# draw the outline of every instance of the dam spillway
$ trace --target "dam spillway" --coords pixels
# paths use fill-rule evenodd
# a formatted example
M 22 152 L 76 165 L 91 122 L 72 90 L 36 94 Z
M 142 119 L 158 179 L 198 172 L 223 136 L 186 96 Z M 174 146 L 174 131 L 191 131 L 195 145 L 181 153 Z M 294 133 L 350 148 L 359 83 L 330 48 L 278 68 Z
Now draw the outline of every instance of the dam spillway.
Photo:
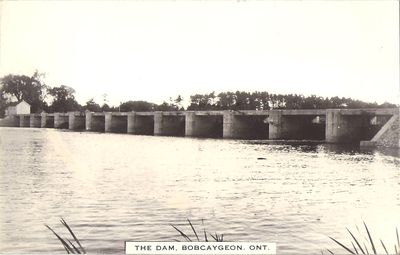
M 386 108 L 384 109 L 311 109 L 299 110 L 277 109 L 272 110 L 208 111 L 166 111 L 144 112 L 79 112 L 57 113 L 25 114 L 10 116 L 0 121 L 0 126 L 6 126 L 40 128 L 51 128 L 112 133 L 124 133 L 136 135 L 175 136 L 201 137 L 235 139 L 300 140 L 318 140 L 330 143 L 360 143 L 365 146 L 379 145 L 381 137 L 385 137 L 385 143 L 390 143 L 390 147 L 400 147 L 399 114 L 399 108 Z

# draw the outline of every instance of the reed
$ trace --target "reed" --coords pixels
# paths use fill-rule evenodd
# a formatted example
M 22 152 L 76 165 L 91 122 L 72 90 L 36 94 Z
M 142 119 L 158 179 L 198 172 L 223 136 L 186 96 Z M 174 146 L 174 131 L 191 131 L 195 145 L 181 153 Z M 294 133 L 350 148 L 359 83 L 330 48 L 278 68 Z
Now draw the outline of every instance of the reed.
M 396 237 L 397 243 L 394 244 L 394 253 L 390 253 L 390 249 L 384 244 L 383 240 L 378 239 L 384 253 L 378 253 L 378 250 L 366 223 L 363 222 L 366 234 L 366 237 L 357 237 L 347 228 L 346 228 L 350 236 L 350 245 L 346 245 L 334 238 L 329 236 L 329 238 L 342 248 L 349 254 L 393 254 L 400 255 L 400 241 L 398 229 L 396 227 Z M 190 219 L 187 219 L 188 225 L 191 231 L 185 232 L 174 225 L 170 224 L 180 235 L 187 242 L 224 242 L 224 235 L 215 233 L 213 234 L 206 231 L 204 224 L 204 220 L 201 220 L 202 224 L 202 230 L 200 231 L 196 230 Z M 53 233 L 63 246 L 63 247 L 68 254 L 86 254 L 86 251 L 77 237 L 65 220 L 61 217 L 60 221 L 63 226 L 67 229 L 72 238 L 72 242 L 69 238 L 62 237 L 58 234 L 49 226 L 45 224 L 46 227 Z M 328 254 L 334 254 L 331 250 L 327 249 Z M 175 239 L 174 241 L 180 242 L 180 240 Z M 325 254 L 322 250 L 321 254 Z
M 61 243 L 68 254 L 86 254 L 86 251 L 81 244 L 81 243 L 74 233 L 70 227 L 62 217 L 60 221 L 63 226 L 67 229 L 71 236 L 73 241 L 69 240 L 71 239 L 61 237 L 61 236 L 54 231 L 51 227 L 45 224 L 45 225 L 57 238 Z
M 189 242 L 193 242 L 193 240 L 196 242 L 213 242 L 211 241 L 219 242 L 223 242 L 224 240 L 224 235 L 222 234 L 217 234 L 216 232 L 213 234 L 207 232 L 204 226 L 204 220 L 202 220 L 201 219 L 203 228 L 201 233 L 204 238 L 205 239 L 200 238 L 200 237 L 194 226 L 191 221 L 188 218 L 187 220 L 191 230 L 193 233 L 192 237 L 191 237 L 187 234 L 177 227 L 171 224 L 172 227 L 183 237 L 185 241 Z M 175 239 L 175 241 L 180 241 L 176 239 Z
M 365 222 L 363 222 L 367 236 L 357 238 L 347 227 L 347 230 L 350 236 L 350 241 L 351 245 L 346 245 L 334 238 L 330 237 L 329 238 L 342 248 L 349 254 L 392 254 L 400 255 L 400 242 L 398 229 L 396 227 L 396 237 L 397 241 L 394 245 L 393 253 L 391 253 L 388 248 L 381 239 L 379 239 L 383 252 L 378 253 L 377 247 Z M 335 254 L 331 250 L 327 249 L 330 254 Z M 367 240 L 367 243 L 364 241 L 363 240 Z

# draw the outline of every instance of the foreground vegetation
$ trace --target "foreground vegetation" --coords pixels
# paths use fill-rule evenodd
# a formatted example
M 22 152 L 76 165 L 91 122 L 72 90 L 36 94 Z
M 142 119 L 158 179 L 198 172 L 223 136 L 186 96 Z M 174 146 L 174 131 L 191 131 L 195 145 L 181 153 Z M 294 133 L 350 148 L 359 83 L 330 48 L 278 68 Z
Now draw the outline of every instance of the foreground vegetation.
M 379 252 L 377 247 L 367 226 L 364 221 L 365 232 L 366 230 L 366 236 L 356 237 L 348 228 L 347 230 L 350 236 L 350 242 L 351 246 L 345 244 L 332 237 L 328 237 L 345 251 L 345 254 L 393 254 L 400 255 L 400 241 L 398 229 L 395 230 L 397 243 L 392 246 L 386 246 L 384 242 L 380 238 L 379 242 L 384 252 L 385 253 Z M 213 234 L 207 232 L 204 226 L 204 220 L 202 220 L 202 229 L 200 230 L 196 229 L 190 220 L 188 218 L 187 220 L 190 231 L 186 232 L 174 225 L 170 224 L 179 234 L 185 242 L 224 242 L 224 235 L 215 233 Z M 56 237 L 60 242 L 68 254 L 85 254 L 86 252 L 81 243 L 67 223 L 61 218 L 60 222 L 67 229 L 71 236 L 73 241 L 62 237 L 58 234 L 49 226 L 45 225 Z M 334 254 L 331 250 L 327 249 L 328 254 Z M 174 241 L 181 242 L 177 239 L 174 239 Z M 393 251 L 392 253 L 391 247 L 393 247 Z M 324 251 L 320 251 L 323 255 Z
M 72 237 L 72 241 L 66 237 L 62 237 L 57 233 L 49 226 L 45 225 L 54 235 L 60 242 L 65 250 L 69 254 L 86 254 L 86 251 L 81 244 L 81 243 L 74 233 L 70 227 L 62 217 L 60 221 L 62 225 L 66 228 Z M 204 220 L 202 220 L 202 227 L 203 227 L 201 232 L 196 231 L 195 227 L 189 219 L 187 218 L 188 224 L 193 232 L 194 236 L 191 238 L 189 234 L 187 234 L 183 231 L 177 227 L 171 224 L 171 225 L 180 235 L 185 240 L 183 241 L 192 242 L 192 240 L 199 242 L 203 241 L 206 242 L 213 241 L 218 242 L 222 242 L 225 240 L 223 239 L 224 235 L 222 234 L 220 235 L 216 233 L 212 234 L 206 231 L 204 224 Z M 176 238 L 174 241 L 180 242 Z M 201 238 L 204 237 L 204 239 Z
M 185 233 L 185 232 L 173 225 L 171 225 L 184 239 L 184 241 L 192 242 L 192 238 L 193 238 L 194 241 L 201 242 L 207 242 L 211 241 L 222 242 L 224 241 L 224 235 L 222 234 L 217 234 L 216 232 L 213 234 L 207 232 L 204 226 L 204 220 L 202 220 L 202 231 L 198 233 L 195 228 L 191 221 L 187 218 L 188 224 L 189 226 L 194 235 L 195 236 L 191 238 L 190 235 Z M 176 240 L 174 241 L 178 241 L 180 240 Z M 204 237 L 204 239 L 201 238 Z
M 330 237 L 329 238 L 334 241 L 334 242 L 345 250 L 349 254 L 400 254 L 400 243 L 398 230 L 396 227 L 396 236 L 397 244 L 394 244 L 394 247 L 392 251 L 392 246 L 386 246 L 382 239 L 379 240 L 379 244 L 380 244 L 384 252 L 379 252 L 378 245 L 377 247 L 375 243 L 367 226 L 364 221 L 365 232 L 366 230 L 366 236 L 357 238 L 348 228 L 347 230 L 350 236 L 350 240 L 351 246 L 346 245 L 334 238 Z M 331 250 L 327 249 L 330 254 L 335 254 Z M 367 242 L 366 244 L 365 239 Z
M 69 240 L 68 238 L 64 238 L 62 237 L 53 230 L 50 226 L 46 225 L 45 225 L 57 238 L 61 243 L 68 254 L 86 254 L 86 251 L 81 244 L 81 243 L 64 219 L 61 218 L 60 221 L 64 227 L 68 230 L 73 240 L 74 241 Z

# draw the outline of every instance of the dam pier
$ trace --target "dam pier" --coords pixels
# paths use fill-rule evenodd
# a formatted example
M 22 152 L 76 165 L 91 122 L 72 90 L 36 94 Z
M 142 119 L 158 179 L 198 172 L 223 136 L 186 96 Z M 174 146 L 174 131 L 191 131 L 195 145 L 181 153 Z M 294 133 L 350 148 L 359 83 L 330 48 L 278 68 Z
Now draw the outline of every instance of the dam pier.
M 138 135 L 175 136 L 201 137 L 235 139 L 301 140 L 318 140 L 330 143 L 359 143 L 363 146 L 379 146 L 400 148 L 399 108 L 382 109 L 339 109 L 275 110 L 205 111 L 166 111 L 144 112 L 79 112 L 28 114 L 12 115 L 0 120 L 0 126 L 67 129 L 77 131 L 85 131 L 112 133 L 124 133 Z

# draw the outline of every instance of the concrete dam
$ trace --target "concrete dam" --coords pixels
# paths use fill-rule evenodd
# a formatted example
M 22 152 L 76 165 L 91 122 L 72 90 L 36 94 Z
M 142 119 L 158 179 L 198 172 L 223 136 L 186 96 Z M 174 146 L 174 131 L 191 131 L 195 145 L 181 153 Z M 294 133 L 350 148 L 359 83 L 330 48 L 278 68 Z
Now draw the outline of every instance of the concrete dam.
M 292 140 L 319 140 L 331 143 L 359 143 L 363 146 L 379 146 L 400 148 L 399 108 L 392 108 L 388 109 L 318 109 L 296 110 L 280 110 L 200 111 L 126 112 L 79 112 L 57 113 L 25 114 L 9 116 L 4 119 L 0 120 L 0 126 L 47 128 L 70 129 L 68 130 L 120 133 L 140 135 L 173 136 L 204 137 L 214 138 L 245 139 Z

